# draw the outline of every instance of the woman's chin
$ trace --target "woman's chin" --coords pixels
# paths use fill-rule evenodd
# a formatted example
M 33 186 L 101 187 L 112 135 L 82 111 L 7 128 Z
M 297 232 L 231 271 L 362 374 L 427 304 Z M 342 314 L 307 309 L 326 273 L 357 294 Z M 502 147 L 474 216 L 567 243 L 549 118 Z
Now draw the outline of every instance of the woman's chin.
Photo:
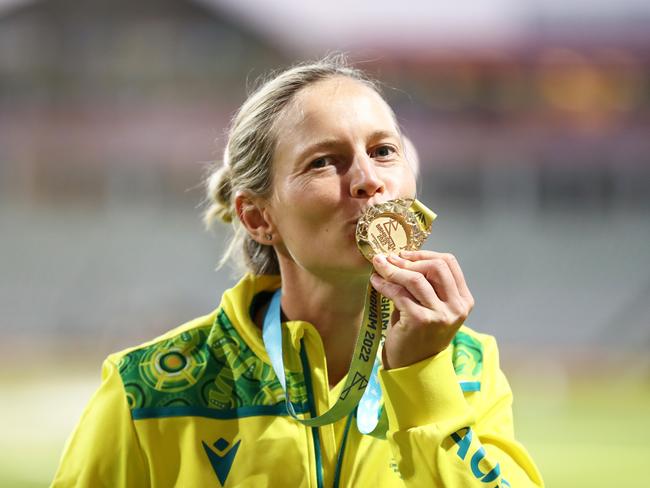
M 355 279 L 368 279 L 373 270 L 373 267 L 371 263 L 365 259 L 359 252 L 358 255 L 348 256 L 346 260 L 337 259 L 336 262 L 320 263 L 316 266 L 321 269 L 321 272 L 327 274 L 339 277 L 346 280 Z
M 351 274 L 355 274 L 361 276 L 369 277 L 373 270 L 372 264 L 359 252 L 359 253 L 353 256 L 349 265 L 348 264 L 348 269 Z

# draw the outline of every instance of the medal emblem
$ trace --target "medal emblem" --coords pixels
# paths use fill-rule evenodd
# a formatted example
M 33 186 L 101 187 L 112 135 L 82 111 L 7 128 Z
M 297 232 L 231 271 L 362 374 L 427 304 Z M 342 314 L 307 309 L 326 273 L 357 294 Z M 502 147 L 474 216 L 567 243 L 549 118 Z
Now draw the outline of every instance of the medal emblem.
M 417 200 L 407 199 L 395 199 L 368 208 L 360 218 L 356 228 L 356 238 L 358 247 L 364 256 L 370 261 L 377 254 L 399 253 L 404 250 L 418 250 L 430 232 L 431 224 L 436 215 Z

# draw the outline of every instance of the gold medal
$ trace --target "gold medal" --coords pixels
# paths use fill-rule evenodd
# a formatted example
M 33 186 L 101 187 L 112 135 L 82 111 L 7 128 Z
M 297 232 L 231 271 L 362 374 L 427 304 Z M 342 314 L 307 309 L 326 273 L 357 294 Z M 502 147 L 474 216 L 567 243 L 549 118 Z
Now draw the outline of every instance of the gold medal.
M 356 238 L 358 247 L 364 256 L 370 261 L 377 254 L 383 254 L 398 253 L 404 250 L 418 250 L 430 232 L 431 224 L 437 215 L 416 200 L 410 199 L 395 199 L 368 208 L 358 221 L 356 229 Z

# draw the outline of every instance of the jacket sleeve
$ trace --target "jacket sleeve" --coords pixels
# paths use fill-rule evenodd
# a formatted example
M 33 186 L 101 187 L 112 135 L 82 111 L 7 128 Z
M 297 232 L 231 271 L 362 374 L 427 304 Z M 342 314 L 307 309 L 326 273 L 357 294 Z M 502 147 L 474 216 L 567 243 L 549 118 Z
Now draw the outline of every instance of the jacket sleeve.
M 104 363 L 102 369 L 102 383 L 89 402 L 72 434 L 67 442 L 51 487 L 55 488 L 72 487 L 110 487 L 145 486 L 149 485 L 145 459 L 139 446 L 118 367 L 109 357 Z
M 496 343 L 492 337 L 484 336 L 484 366 L 481 378 L 481 390 L 466 395 L 477 395 L 470 403 L 461 389 L 452 362 L 453 346 L 432 357 L 407 367 L 390 370 L 380 370 L 380 379 L 385 397 L 385 406 L 389 421 L 388 439 L 401 476 L 406 486 L 454 486 L 491 488 L 502 487 L 532 487 L 543 486 L 541 475 L 523 446 L 515 440 L 511 407 L 512 395 L 508 382 L 499 367 Z

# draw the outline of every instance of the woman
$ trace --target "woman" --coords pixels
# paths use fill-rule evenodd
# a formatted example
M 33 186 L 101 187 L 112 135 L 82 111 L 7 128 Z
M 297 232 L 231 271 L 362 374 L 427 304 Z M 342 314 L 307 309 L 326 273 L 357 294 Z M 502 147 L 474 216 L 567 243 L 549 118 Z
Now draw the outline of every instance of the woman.
M 249 273 L 233 288 L 225 293 L 218 309 L 148 343 L 110 356 L 104 364 L 102 385 L 88 405 L 66 449 L 53 486 L 463 486 L 541 486 L 541 477 L 525 450 L 513 438 L 510 389 L 498 365 L 498 355 L 494 339 L 461 326 L 475 303 L 453 255 L 424 251 L 374 257 L 371 265 L 360 253 L 355 242 L 355 225 L 366 208 L 395 198 L 414 198 L 416 185 L 395 116 L 372 82 L 337 58 L 287 70 L 266 83 L 247 99 L 232 122 L 223 165 L 210 176 L 208 188 L 212 203 L 205 216 L 209 223 L 218 218 L 235 224 L 235 237 L 226 256 L 240 248 Z M 290 405 L 301 420 L 324 414 L 340 398 L 364 313 L 367 282 L 395 305 L 382 350 L 379 376 L 388 428 L 385 438 L 360 433 L 354 421 L 355 413 L 320 427 L 306 427 L 287 413 L 285 393 L 277 377 L 284 376 Z M 283 373 L 275 374 L 261 336 L 271 299 L 278 288 L 284 331 L 280 346 Z

